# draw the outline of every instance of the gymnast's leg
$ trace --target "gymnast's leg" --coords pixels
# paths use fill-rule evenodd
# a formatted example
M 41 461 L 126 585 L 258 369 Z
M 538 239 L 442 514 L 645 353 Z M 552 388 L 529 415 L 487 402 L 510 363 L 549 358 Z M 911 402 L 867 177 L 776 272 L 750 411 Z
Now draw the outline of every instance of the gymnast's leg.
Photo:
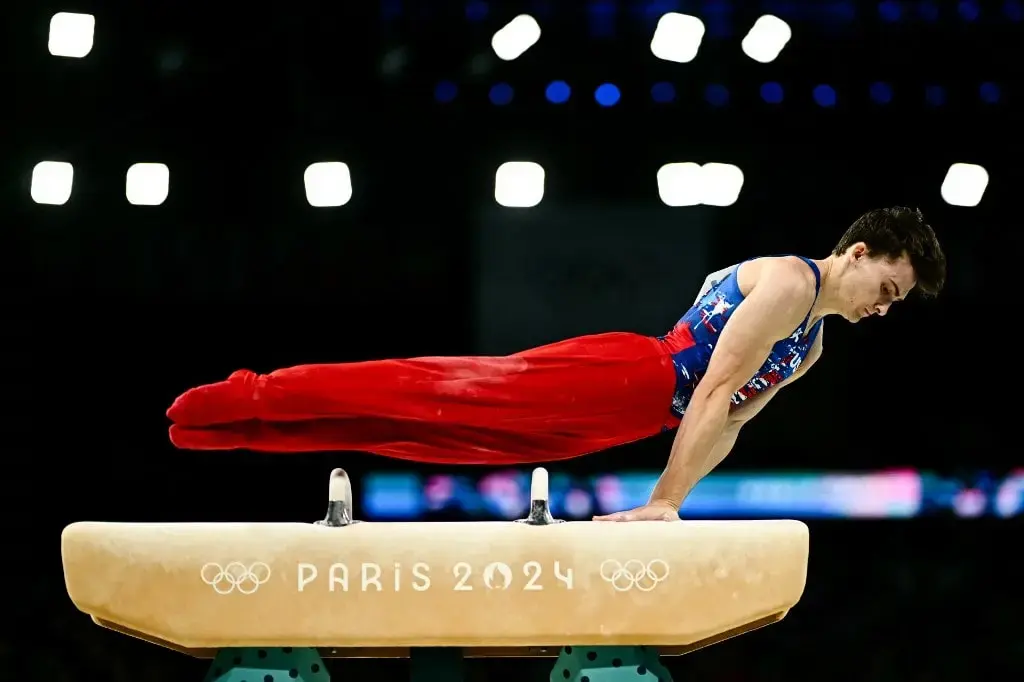
M 659 419 L 666 408 L 664 391 L 671 391 L 675 381 L 671 361 L 659 343 L 652 338 L 630 333 L 612 333 L 573 338 L 508 356 L 428 357 L 295 366 L 263 375 L 247 370 L 236 371 L 226 380 L 192 389 L 177 398 L 166 414 L 178 426 L 199 427 L 254 420 L 281 422 L 326 418 L 377 417 L 494 426 L 496 420 L 524 427 L 531 425 L 550 428 L 552 421 L 572 422 L 635 409 L 636 401 L 655 404 Z
M 362 451 L 407 460 L 440 464 L 499 464 L 506 465 L 552 461 L 574 457 L 609 447 L 600 440 L 584 439 L 561 433 L 532 433 L 448 424 L 407 422 L 391 419 L 369 418 L 344 419 L 325 419 L 280 423 L 252 421 L 202 428 L 170 426 L 170 438 L 177 448 L 195 450 L 246 450 L 283 453 L 341 451 Z
M 439 461 L 441 450 L 456 451 L 471 459 L 477 446 L 503 453 L 542 452 L 546 460 L 576 456 L 659 433 L 674 392 L 675 374 L 670 355 L 656 339 L 628 333 L 613 333 L 576 338 L 503 357 L 435 357 L 292 367 L 264 375 L 241 369 L 225 381 L 191 389 L 178 398 L 168 411 L 174 443 L 189 449 L 241 448 L 282 452 L 318 450 L 362 450 L 400 457 L 421 456 L 426 461 Z M 520 438 L 552 437 L 524 445 Z M 431 445 L 440 439 L 444 446 Z
M 194 388 L 177 398 L 167 412 L 167 416 L 178 426 L 201 427 L 255 420 L 274 422 L 302 421 L 325 418 L 384 417 L 412 420 L 448 421 L 469 424 L 489 424 L 496 416 L 485 408 L 502 407 L 505 420 L 536 414 L 556 386 L 551 383 L 569 380 L 566 372 L 538 372 L 527 359 L 514 356 L 501 357 L 438 357 L 331 364 L 304 365 L 282 369 L 263 375 L 247 370 L 236 371 L 225 381 Z

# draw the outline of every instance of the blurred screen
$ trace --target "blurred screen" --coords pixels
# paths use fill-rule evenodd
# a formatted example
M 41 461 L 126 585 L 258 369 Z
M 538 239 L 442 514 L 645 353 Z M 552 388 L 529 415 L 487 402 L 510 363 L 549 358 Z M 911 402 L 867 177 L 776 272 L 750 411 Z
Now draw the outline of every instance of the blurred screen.
M 1001 478 L 983 474 L 957 479 L 911 469 L 864 473 L 805 472 L 797 473 L 712 473 L 702 480 L 682 505 L 681 513 L 684 518 L 742 518 L 775 517 L 842 519 L 907 519 L 938 514 L 968 518 L 984 516 L 1007 519 L 1021 516 L 1024 503 L 1024 469 Z M 440 474 L 425 476 L 408 471 L 368 474 L 361 486 L 363 513 L 371 519 L 420 519 L 439 512 L 470 518 L 511 520 L 524 517 L 530 508 L 530 470 L 511 469 L 484 473 L 476 476 Z M 550 504 L 553 515 L 569 520 L 580 520 L 645 504 L 660 473 L 628 471 L 587 476 L 550 475 Z

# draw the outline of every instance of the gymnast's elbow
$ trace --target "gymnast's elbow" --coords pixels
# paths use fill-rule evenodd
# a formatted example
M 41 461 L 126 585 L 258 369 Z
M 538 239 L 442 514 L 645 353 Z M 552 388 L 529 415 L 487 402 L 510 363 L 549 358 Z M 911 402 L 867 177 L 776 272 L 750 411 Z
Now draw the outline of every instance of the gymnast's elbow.
M 707 382 L 703 381 L 696 387 L 693 398 L 693 402 L 701 402 L 705 409 L 717 414 L 720 413 L 728 417 L 732 402 L 732 397 L 738 388 L 733 387 L 733 382 L 725 380 L 721 381 Z

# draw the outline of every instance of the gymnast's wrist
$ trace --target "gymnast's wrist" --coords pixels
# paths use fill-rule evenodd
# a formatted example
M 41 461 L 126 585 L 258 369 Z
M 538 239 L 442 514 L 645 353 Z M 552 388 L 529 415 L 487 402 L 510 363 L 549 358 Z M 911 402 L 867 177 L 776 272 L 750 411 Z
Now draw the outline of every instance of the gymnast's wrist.
M 671 498 L 663 496 L 652 496 L 648 502 L 648 506 L 655 506 L 668 507 L 677 512 L 681 506 L 681 500 L 677 501 Z

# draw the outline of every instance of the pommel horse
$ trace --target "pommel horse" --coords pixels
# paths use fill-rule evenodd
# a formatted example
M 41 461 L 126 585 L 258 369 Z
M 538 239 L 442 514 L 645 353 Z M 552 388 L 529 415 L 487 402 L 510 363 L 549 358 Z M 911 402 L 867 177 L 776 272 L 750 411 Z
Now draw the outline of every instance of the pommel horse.
M 810 543 L 807 525 L 795 520 L 605 523 L 556 521 L 549 512 L 547 471 L 534 470 L 529 517 L 516 522 L 377 523 L 353 520 L 351 482 L 340 468 L 330 476 L 327 517 L 315 523 L 72 523 L 62 532 L 62 555 L 67 591 L 75 606 L 103 627 L 199 658 L 213 659 L 207 682 L 329 682 L 323 658 L 410 658 L 413 682 L 454 682 L 461 679 L 464 657 L 556 657 L 550 682 L 672 681 L 658 656 L 687 653 L 781 620 L 803 595 Z

